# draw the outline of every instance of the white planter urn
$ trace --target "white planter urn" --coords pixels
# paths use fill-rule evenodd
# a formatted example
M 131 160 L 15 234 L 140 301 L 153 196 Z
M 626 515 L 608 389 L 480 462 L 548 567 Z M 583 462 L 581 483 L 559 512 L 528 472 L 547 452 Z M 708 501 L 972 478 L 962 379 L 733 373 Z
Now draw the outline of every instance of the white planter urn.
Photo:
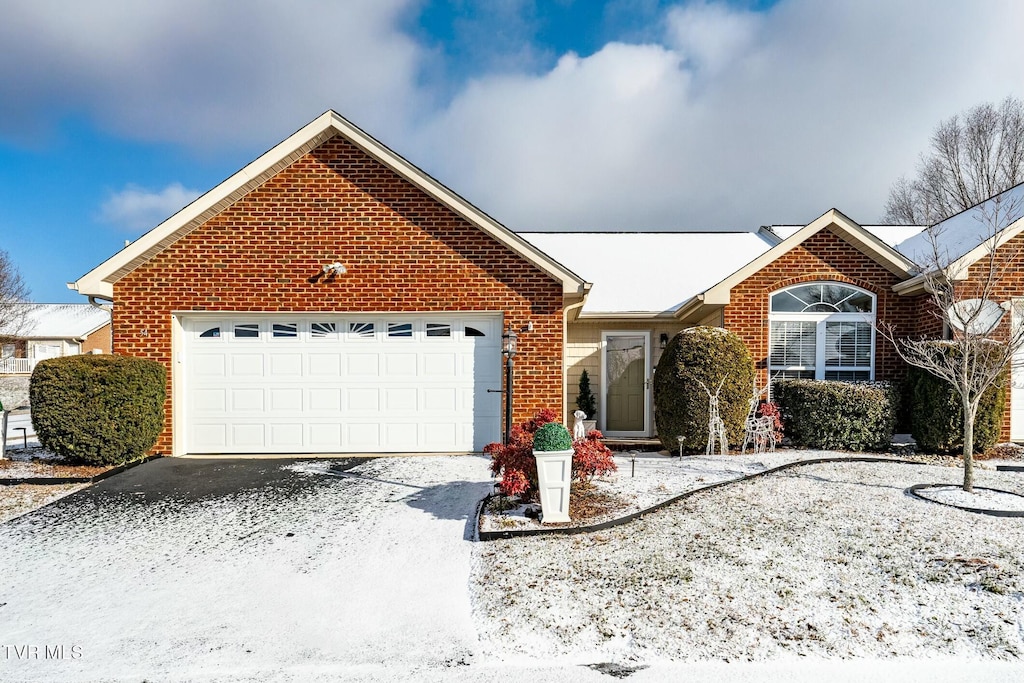
M 573 449 L 554 451 L 533 451 L 537 464 L 539 489 L 542 511 L 542 524 L 570 522 L 569 509 L 571 472 Z

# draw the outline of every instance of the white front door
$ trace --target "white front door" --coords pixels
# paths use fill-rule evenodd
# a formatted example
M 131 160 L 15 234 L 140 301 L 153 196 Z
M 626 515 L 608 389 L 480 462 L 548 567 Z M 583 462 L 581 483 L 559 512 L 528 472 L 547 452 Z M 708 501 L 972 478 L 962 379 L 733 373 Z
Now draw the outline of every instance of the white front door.
M 642 437 L 650 435 L 650 336 L 646 331 L 616 331 L 602 333 L 602 387 L 603 399 L 600 404 L 601 430 L 609 436 L 630 437 Z
M 288 315 L 226 313 L 182 318 L 183 352 L 175 373 L 184 383 L 179 417 L 186 453 L 464 452 L 481 450 L 487 443 L 500 440 L 500 394 L 486 391 L 501 387 L 501 317 L 448 314 Z

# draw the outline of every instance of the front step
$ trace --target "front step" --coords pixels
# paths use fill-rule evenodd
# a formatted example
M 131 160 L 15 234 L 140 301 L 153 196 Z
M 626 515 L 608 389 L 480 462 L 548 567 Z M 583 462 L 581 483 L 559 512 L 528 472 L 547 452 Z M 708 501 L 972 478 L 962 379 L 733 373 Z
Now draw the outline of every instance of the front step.
M 603 444 L 613 451 L 618 452 L 630 451 L 651 452 L 663 451 L 663 446 L 659 439 L 651 438 L 634 438 L 612 437 L 606 437 L 601 440 Z

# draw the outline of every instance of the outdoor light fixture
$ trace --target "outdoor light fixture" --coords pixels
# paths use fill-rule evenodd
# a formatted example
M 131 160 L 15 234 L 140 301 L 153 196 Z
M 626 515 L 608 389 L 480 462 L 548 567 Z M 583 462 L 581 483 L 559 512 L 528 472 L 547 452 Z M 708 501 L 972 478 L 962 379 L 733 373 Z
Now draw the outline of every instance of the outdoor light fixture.
M 336 261 L 332 263 L 323 265 L 322 268 L 323 273 L 330 275 L 345 274 L 348 269 L 340 262 Z
M 516 355 L 516 347 L 518 335 L 510 327 L 502 334 L 503 350 L 503 354 L 510 359 Z
M 506 445 L 509 444 L 512 420 L 513 378 L 514 374 L 513 365 L 513 359 L 517 351 L 517 336 L 510 324 L 502 336 L 503 347 L 502 352 L 505 357 L 505 408 L 504 441 Z
M 662 332 L 659 338 L 660 346 L 663 351 L 666 347 L 669 339 L 668 333 Z

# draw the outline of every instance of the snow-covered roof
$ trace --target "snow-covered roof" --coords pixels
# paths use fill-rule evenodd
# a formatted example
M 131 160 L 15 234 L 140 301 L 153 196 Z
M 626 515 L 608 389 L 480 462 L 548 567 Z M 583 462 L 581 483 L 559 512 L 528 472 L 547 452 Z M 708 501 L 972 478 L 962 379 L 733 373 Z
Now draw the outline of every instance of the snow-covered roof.
M 896 249 L 909 259 L 922 266 L 935 265 L 946 266 L 970 254 L 998 232 L 1021 223 L 1020 219 L 1024 214 L 1024 182 L 936 224 L 926 231 L 922 231 L 896 245 Z M 931 242 L 932 237 L 938 250 L 939 264 L 934 264 L 935 256 Z
M 86 336 L 109 323 L 111 319 L 110 311 L 87 304 L 68 304 L 23 304 L 27 310 L 25 324 L 21 330 L 8 331 L 22 338 L 33 339 L 78 339 Z
M 725 278 L 773 246 L 768 239 L 755 232 L 531 232 L 519 235 L 593 284 L 582 314 L 646 313 L 674 311 L 680 304 Z
M 895 247 L 901 242 L 922 232 L 927 226 L 915 225 L 862 225 L 861 227 L 877 237 L 890 247 Z M 772 225 L 769 229 L 784 240 L 805 226 L 802 225 Z

